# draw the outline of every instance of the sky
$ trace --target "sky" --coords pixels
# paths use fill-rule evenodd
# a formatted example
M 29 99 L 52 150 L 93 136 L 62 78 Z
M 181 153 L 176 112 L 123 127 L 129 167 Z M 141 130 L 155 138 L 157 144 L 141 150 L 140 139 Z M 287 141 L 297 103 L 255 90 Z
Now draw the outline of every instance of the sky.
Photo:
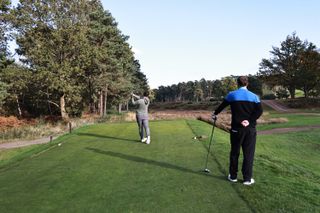
M 319 26 L 320 16 L 320 0 L 314 0 L 207 0 L 101 0 L 105 9 L 111 12 L 123 34 L 130 36 L 128 41 L 141 65 L 141 71 L 145 73 L 151 88 L 156 88 L 161 85 L 165 86 L 182 82 L 198 80 L 202 78 L 213 80 L 232 75 L 238 75 L 257 74 L 259 67 L 262 58 L 271 58 L 270 52 L 273 46 L 277 46 L 294 32 L 303 40 L 307 40 L 320 47 L 320 30 Z

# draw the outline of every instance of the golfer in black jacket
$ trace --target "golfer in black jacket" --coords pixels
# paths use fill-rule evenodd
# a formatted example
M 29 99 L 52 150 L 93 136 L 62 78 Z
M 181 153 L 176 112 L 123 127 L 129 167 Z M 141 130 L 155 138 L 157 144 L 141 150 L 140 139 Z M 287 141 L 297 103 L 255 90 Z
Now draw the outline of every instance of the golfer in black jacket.
M 242 76 L 237 79 L 239 89 L 231 92 L 226 96 L 224 100 L 213 113 L 212 118 L 217 120 L 217 116 L 226 106 L 230 105 L 231 108 L 232 118 L 230 134 L 231 147 L 230 156 L 230 162 L 228 180 L 232 182 L 237 182 L 238 160 L 240 152 L 240 148 L 242 147 L 243 155 L 242 173 L 243 175 L 244 185 L 250 185 L 255 182 L 252 176 L 253 164 L 256 140 L 256 121 L 262 114 L 263 110 L 258 96 L 251 92 L 247 90 L 248 83 L 248 79 L 246 76 Z

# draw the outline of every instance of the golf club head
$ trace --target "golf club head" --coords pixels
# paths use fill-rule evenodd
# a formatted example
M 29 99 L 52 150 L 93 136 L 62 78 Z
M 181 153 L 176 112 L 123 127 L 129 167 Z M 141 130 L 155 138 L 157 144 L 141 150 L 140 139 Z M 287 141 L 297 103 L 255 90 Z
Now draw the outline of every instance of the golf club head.
M 208 173 L 210 173 L 210 170 L 207 168 L 203 170 L 203 172 Z

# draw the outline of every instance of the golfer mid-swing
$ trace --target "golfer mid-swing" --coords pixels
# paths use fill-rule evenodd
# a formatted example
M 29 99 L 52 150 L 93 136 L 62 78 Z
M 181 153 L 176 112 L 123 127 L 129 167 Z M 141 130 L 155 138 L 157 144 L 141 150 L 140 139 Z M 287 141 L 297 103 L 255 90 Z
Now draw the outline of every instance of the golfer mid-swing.
M 138 96 L 132 93 L 132 102 L 134 105 L 138 105 L 138 109 L 136 111 L 136 118 L 138 125 L 141 142 L 148 144 L 150 144 L 150 131 L 148 123 L 148 109 L 150 102 L 149 98 L 148 97 L 148 92 L 144 92 L 143 97 Z M 144 137 L 144 132 L 146 133 L 146 137 Z M 136 98 L 137 100 L 134 99 Z
M 237 182 L 238 160 L 240 152 L 240 148 L 242 147 L 243 155 L 242 173 L 243 175 L 244 185 L 250 185 L 255 182 L 252 177 L 253 163 L 255 150 L 256 138 L 256 121 L 262 114 L 263 110 L 258 96 L 251 92 L 247 90 L 248 83 L 248 79 L 246 76 L 242 76 L 237 79 L 237 82 L 239 89 L 231 92 L 226 96 L 224 100 L 213 113 L 212 118 L 216 120 L 218 114 L 227 106 L 230 105 L 231 108 L 232 118 L 230 134 L 231 149 L 230 154 L 230 160 L 228 180 L 232 182 Z

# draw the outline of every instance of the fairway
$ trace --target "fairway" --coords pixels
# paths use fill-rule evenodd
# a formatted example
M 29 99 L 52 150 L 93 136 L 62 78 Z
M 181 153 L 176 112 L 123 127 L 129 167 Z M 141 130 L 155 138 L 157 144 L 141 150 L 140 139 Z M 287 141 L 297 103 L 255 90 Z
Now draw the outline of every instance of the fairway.
M 178 121 L 171 121 L 151 122 L 152 138 L 151 146 L 137 141 L 138 137 L 136 123 L 103 124 L 84 127 L 71 134 L 58 139 L 56 143 L 61 142 L 63 146 L 54 146 L 41 153 L 2 169 L 0 173 L 0 212 L 251 212 L 250 207 L 233 186 L 225 180 L 225 175 L 210 155 L 209 168 L 212 172 L 208 175 L 200 172 L 204 165 L 207 151 L 205 142 L 191 139 L 195 136 L 186 120 Z M 204 124 L 208 131 L 210 134 L 210 126 Z M 227 135 L 218 130 L 217 134 Z

